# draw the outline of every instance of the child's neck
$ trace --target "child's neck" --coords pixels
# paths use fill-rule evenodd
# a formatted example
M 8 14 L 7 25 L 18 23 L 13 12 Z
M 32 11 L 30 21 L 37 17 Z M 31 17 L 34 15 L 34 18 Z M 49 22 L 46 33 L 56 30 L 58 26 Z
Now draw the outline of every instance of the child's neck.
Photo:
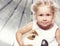
M 53 24 L 51 24 L 45 27 L 42 26 L 37 23 L 37 24 L 39 27 L 40 28 L 44 30 L 47 30 L 53 27 Z

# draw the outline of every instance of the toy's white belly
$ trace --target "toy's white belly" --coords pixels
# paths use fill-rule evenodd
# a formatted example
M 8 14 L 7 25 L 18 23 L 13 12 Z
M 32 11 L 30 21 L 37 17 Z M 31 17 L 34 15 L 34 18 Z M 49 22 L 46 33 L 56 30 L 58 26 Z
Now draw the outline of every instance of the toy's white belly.
M 23 36 L 23 40 L 25 45 L 29 45 L 36 46 L 41 46 L 41 43 L 43 39 L 46 39 L 43 35 L 39 35 L 39 34 L 35 36 L 36 37 L 32 40 L 28 38 L 30 35 L 33 35 L 31 34 L 26 34 L 28 35 Z M 50 36 L 48 38 L 47 40 L 49 45 L 50 46 L 58 46 L 58 45 L 55 39 L 53 39 L 49 38 Z M 51 42 L 50 43 L 50 41 L 51 41 Z
M 40 46 L 41 44 L 41 39 L 40 41 L 38 37 L 37 37 L 33 40 L 31 40 L 27 38 L 23 38 L 24 44 L 25 45 L 29 45 L 36 46 Z
M 43 41 L 38 39 L 40 38 L 35 38 L 35 40 L 30 40 L 26 38 L 23 39 L 25 45 L 29 45 L 36 46 L 41 46 L 41 43 Z M 49 46 L 58 46 L 58 45 L 56 41 L 52 41 L 54 42 L 49 43 Z

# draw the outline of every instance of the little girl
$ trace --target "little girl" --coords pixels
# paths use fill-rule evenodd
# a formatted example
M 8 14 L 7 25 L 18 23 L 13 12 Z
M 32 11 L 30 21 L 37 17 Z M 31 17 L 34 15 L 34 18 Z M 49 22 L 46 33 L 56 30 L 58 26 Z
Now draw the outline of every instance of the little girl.
M 50 1 L 48 2 L 48 1 L 38 1 L 32 5 L 33 16 L 34 16 L 34 19 L 33 22 L 28 23 L 26 26 L 22 27 L 17 31 L 17 33 L 16 33 L 16 38 L 19 45 L 19 46 L 24 46 L 25 43 L 27 44 L 28 43 L 28 45 L 27 46 L 29 46 L 30 43 L 30 46 L 41 46 L 42 40 L 45 39 L 48 42 L 48 46 L 60 46 L 60 31 L 57 25 L 55 24 L 55 22 L 54 22 L 54 17 L 57 9 L 53 4 L 53 2 Z M 22 37 L 25 33 L 28 33 L 26 39 L 24 37 L 22 38 Z M 28 32 L 30 32 L 29 34 Z M 25 41 L 23 39 L 25 39 Z M 27 41 L 26 39 L 28 39 Z M 33 43 L 34 45 L 32 45 Z

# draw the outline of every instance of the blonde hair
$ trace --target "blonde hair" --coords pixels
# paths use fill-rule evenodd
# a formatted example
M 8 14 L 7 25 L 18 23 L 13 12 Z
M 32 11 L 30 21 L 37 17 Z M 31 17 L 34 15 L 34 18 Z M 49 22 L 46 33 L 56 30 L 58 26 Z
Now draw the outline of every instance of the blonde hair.
M 38 7 L 40 7 L 42 5 L 48 5 L 49 7 L 49 9 L 50 7 L 54 15 L 55 11 L 57 11 L 57 8 L 52 1 L 50 1 L 44 0 L 46 1 L 42 0 L 44 1 L 36 1 L 36 2 L 32 4 L 31 9 L 31 11 L 34 13 L 32 14 L 37 13 L 38 9 Z

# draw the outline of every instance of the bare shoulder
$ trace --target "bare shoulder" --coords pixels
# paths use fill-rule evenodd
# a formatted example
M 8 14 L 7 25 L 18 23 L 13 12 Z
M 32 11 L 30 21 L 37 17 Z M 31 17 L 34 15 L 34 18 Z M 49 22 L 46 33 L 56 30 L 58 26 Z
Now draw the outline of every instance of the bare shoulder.
M 60 40 L 60 29 L 57 29 L 56 34 L 56 39 L 59 40 Z
M 28 24 L 18 29 L 18 33 L 19 32 L 23 34 L 31 30 L 33 25 L 33 22 L 29 22 Z
M 56 39 L 58 43 L 58 46 L 60 46 L 60 29 L 57 29 L 56 34 Z
M 56 32 L 57 35 L 60 35 L 60 29 L 58 28 Z

